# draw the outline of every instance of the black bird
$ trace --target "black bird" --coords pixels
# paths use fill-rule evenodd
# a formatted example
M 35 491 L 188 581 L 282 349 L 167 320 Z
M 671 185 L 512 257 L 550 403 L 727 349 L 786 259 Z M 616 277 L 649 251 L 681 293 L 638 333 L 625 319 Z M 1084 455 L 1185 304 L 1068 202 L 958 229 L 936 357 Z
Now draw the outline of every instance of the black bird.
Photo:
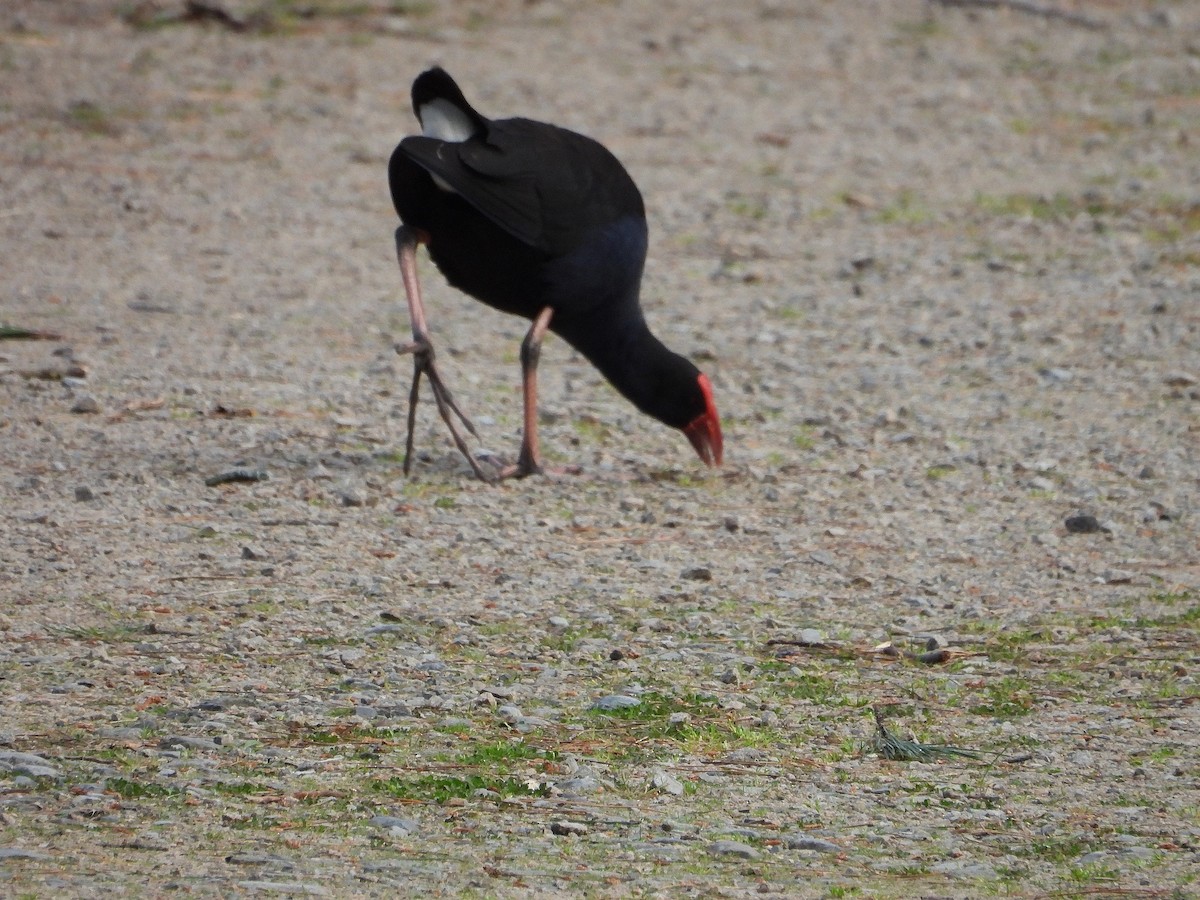
M 453 79 L 441 68 L 431 68 L 413 81 L 412 104 L 423 134 L 404 138 L 390 157 L 389 182 L 394 205 L 402 223 L 394 236 L 412 320 L 413 341 L 397 349 L 415 354 L 414 378 L 410 394 L 405 470 L 409 468 L 420 376 L 428 377 L 437 405 L 459 448 L 480 478 L 490 478 L 471 454 L 454 416 L 475 434 L 438 375 L 416 275 L 416 246 L 425 243 L 435 264 L 453 286 L 492 307 L 534 321 L 521 347 L 524 394 L 524 433 L 518 461 L 500 472 L 501 478 L 542 472 L 537 432 L 536 370 L 542 337 L 550 329 L 586 357 L 638 409 L 672 427 L 682 430 L 706 465 L 722 464 L 722 434 L 709 380 L 689 360 L 668 350 L 648 329 L 638 299 L 647 247 L 647 227 L 642 196 L 621 163 L 598 141 L 556 126 L 522 118 L 489 120 L 472 108 Z

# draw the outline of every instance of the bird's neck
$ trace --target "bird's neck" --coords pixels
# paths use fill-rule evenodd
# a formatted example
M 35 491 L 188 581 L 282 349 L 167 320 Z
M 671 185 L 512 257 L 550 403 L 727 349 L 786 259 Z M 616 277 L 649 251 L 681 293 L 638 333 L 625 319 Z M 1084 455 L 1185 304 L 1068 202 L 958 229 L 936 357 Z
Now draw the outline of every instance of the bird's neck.
M 670 351 L 650 330 L 636 301 L 623 306 L 615 319 L 612 308 L 608 310 L 602 327 L 588 327 L 561 335 L 584 355 L 617 390 L 641 411 L 666 422 L 670 412 L 663 406 L 669 399 L 666 382 L 670 380 L 669 372 L 677 367 L 682 358 Z

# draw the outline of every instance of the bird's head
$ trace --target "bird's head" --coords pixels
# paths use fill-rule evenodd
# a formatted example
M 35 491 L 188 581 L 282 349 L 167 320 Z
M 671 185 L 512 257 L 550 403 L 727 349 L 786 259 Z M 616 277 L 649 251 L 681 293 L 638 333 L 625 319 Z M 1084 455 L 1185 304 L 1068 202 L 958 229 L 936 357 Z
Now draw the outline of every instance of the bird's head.
M 713 397 L 711 384 L 706 375 L 700 372 L 697 376 L 697 383 L 704 402 L 704 411 L 681 428 L 702 460 L 710 467 L 721 465 L 723 456 L 723 440 L 719 417 Z

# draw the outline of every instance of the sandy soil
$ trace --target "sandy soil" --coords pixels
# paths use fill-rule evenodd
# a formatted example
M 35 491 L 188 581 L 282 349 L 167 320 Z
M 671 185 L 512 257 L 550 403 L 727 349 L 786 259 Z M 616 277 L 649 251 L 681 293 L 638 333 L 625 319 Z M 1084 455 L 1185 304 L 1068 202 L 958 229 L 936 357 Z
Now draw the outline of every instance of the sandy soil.
M 416 895 L 1193 896 L 1200 865 L 1198 473 L 1200 454 L 1200 6 L 1186 2 L 1074 4 L 1095 26 L 1008 10 L 964 10 L 917 2 L 789 2 L 230 3 L 225 20 L 170 4 L 16 0 L 0 12 L 0 325 L 38 333 L 0 342 L 0 894 L 11 896 L 214 894 Z M 413 124 L 407 86 L 432 61 L 446 65 L 483 113 L 548 119 L 601 138 L 626 164 L 646 195 L 652 233 L 643 300 L 655 330 L 710 373 L 724 418 L 727 466 L 704 472 L 682 437 L 638 415 L 560 341 L 543 351 L 543 444 L 550 462 L 581 464 L 584 474 L 487 485 L 474 481 L 430 408 L 422 408 L 413 477 L 401 473 L 409 362 L 391 350 L 408 328 L 394 257 L 385 161 Z M 520 434 L 517 348 L 525 326 L 455 293 L 426 265 L 427 298 L 448 381 L 481 428 L 481 449 L 512 455 Z M 876 752 L 872 708 L 896 735 L 983 755 L 894 762 Z M 205 483 L 236 470 L 264 480 Z

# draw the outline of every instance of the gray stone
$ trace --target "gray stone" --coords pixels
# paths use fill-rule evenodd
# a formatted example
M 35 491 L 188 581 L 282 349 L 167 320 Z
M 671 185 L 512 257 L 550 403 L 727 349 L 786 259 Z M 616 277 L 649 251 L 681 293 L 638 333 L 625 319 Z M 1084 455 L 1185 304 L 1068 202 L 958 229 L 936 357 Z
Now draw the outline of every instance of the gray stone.
M 742 859 L 751 860 L 759 858 L 760 852 L 752 846 L 736 841 L 723 839 L 711 843 L 707 849 L 708 853 L 715 856 L 730 856 Z
M 420 822 L 415 819 L 382 814 L 370 817 L 369 824 L 376 827 L 386 829 L 394 833 L 401 832 L 408 834 L 417 833 L 420 829 Z
M 949 860 L 933 865 L 931 871 L 953 878 L 976 880 L 997 880 L 999 876 L 994 868 L 986 863 L 974 862 L 967 859 L 960 860 Z
M 785 848 L 793 850 L 807 850 L 825 853 L 842 853 L 842 847 L 830 841 L 804 834 L 790 834 L 783 837 Z
M 272 854 L 249 851 L 244 851 L 231 854 L 224 859 L 228 864 L 239 865 L 271 866 L 284 869 L 294 869 L 296 865 L 295 861 L 287 858 Z
M 669 773 L 661 769 L 657 769 L 652 772 L 651 780 L 651 784 L 654 789 L 660 792 L 669 794 L 673 796 L 683 796 L 685 789 L 683 783 Z
M 769 759 L 767 752 L 758 748 L 750 747 L 742 747 L 732 751 L 720 759 L 720 762 L 726 764 L 745 764 L 762 762 Z
M 25 775 L 32 778 L 47 778 L 56 779 L 62 777 L 61 771 L 46 759 L 37 755 L 16 751 L 0 751 L 0 771 L 6 771 Z
M 560 792 L 567 795 L 584 795 L 594 793 L 601 789 L 602 785 L 599 779 L 590 774 L 582 773 L 556 783 L 555 787 Z
M 510 724 L 514 724 L 524 719 L 524 713 L 519 707 L 513 704 L 507 704 L 500 706 L 497 710 L 497 715 L 504 721 Z
M 390 634 L 403 633 L 410 629 L 405 626 L 397 624 L 380 624 L 367 629 L 364 634 L 367 636 L 373 636 Z
M 0 847 L 0 860 L 13 859 L 20 859 L 43 860 L 52 858 L 50 855 L 36 851 L 15 847 Z
M 640 702 L 637 698 L 626 695 L 608 695 L 598 699 L 589 707 L 594 710 L 605 711 L 610 711 L 630 708 L 638 706 Z

